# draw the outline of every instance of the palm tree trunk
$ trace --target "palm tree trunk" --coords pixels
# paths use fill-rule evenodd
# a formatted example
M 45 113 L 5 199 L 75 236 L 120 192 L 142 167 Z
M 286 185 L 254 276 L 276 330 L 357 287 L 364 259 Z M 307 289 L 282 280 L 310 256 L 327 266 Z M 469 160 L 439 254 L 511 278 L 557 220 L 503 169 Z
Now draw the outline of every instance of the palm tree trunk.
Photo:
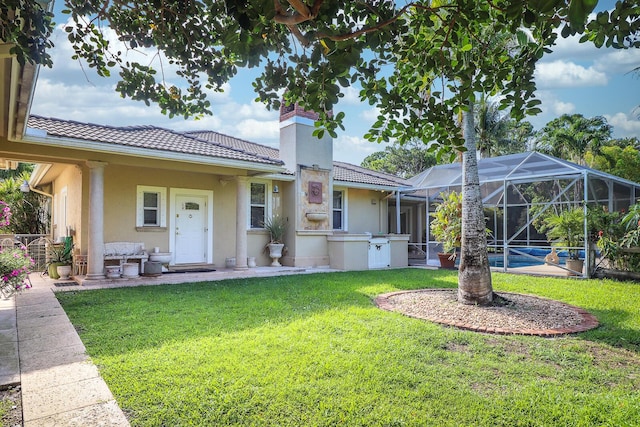
M 463 112 L 463 130 L 466 150 L 463 154 L 462 213 L 462 226 L 461 255 L 458 280 L 458 302 L 465 304 L 474 304 L 483 305 L 491 303 L 493 299 L 493 294 L 490 269 L 488 259 L 484 214 L 483 210 L 478 171 L 476 141 L 474 129 L 474 102 L 469 100 L 469 111 Z

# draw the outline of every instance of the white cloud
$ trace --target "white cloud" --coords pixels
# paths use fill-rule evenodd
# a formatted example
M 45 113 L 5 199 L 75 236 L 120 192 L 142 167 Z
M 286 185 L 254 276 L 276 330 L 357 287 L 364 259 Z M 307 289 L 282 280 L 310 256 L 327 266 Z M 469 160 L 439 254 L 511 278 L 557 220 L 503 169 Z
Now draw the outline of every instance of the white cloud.
M 380 110 L 377 108 L 371 108 L 361 111 L 361 112 L 359 116 L 364 120 L 368 122 L 373 123 L 378 119 L 378 115 L 380 114 Z
M 83 85 L 71 85 L 52 81 L 48 79 L 39 79 L 31 111 L 35 114 L 52 117 L 103 124 L 125 125 L 132 124 L 145 124 L 145 118 L 149 120 L 161 116 L 158 107 L 154 106 L 147 107 L 144 103 L 137 103 L 122 98 L 117 94 L 112 86 L 93 86 L 89 89 Z
M 540 107 L 542 109 L 542 113 L 538 115 L 528 117 L 526 120 L 532 123 L 535 129 L 540 129 L 549 121 L 564 114 L 571 114 L 576 112 L 576 105 L 569 100 L 559 99 L 555 91 L 551 90 L 540 90 L 536 92 L 536 96 L 542 103 Z
M 253 102 L 250 104 L 244 104 L 235 109 L 227 112 L 236 119 L 249 119 L 249 118 L 265 120 L 278 120 L 279 115 L 279 111 L 268 110 L 264 104 L 257 102 Z
M 585 87 L 592 86 L 603 86 L 607 84 L 608 80 L 606 74 L 591 67 L 586 68 L 580 65 L 574 63 L 557 60 L 552 62 L 540 63 L 536 66 L 535 80 L 539 88 Z
M 569 102 L 565 102 L 557 100 L 550 101 L 550 110 L 556 115 L 560 116 L 566 114 L 570 114 L 574 112 L 576 107 L 573 103 Z
M 602 50 L 597 48 L 591 43 L 588 42 L 584 43 L 579 43 L 580 35 L 575 35 L 567 38 L 560 37 L 559 35 L 556 41 L 556 45 L 551 47 L 552 55 L 555 60 L 574 60 L 578 59 L 585 60 L 592 60 L 602 55 Z M 543 59 L 544 62 L 546 56 Z
M 345 88 L 341 88 L 344 97 L 340 99 L 340 105 L 360 105 L 361 103 L 359 96 L 360 90 L 351 86 Z
M 365 140 L 364 138 L 348 135 L 340 135 L 334 142 L 334 159 L 358 165 L 369 155 L 375 152 L 384 150 L 387 144 L 379 144 Z
M 600 55 L 594 63 L 594 69 L 611 74 L 625 74 L 630 72 L 640 66 L 640 49 L 622 49 L 620 50 L 612 50 Z
M 154 105 L 148 107 L 143 103 L 121 98 L 114 90 L 113 86 L 96 86 L 88 90 L 82 86 L 53 82 L 48 79 L 39 79 L 37 87 L 36 96 L 32 108 L 32 114 L 98 124 L 119 126 L 138 125 L 153 125 L 180 131 L 193 130 L 214 130 L 222 133 L 256 142 L 265 143 L 277 140 L 279 131 L 278 112 L 268 111 L 259 103 L 239 104 L 225 96 L 221 96 L 212 104 L 213 116 L 205 115 L 198 119 L 185 120 L 180 117 L 171 119 L 161 113 L 158 107 Z
M 279 137 L 279 125 L 276 117 L 276 119 L 268 121 L 261 121 L 253 119 L 248 119 L 240 121 L 234 126 L 235 130 L 233 136 L 251 141 L 260 141 L 264 142 L 267 140 L 277 140 Z
M 613 126 L 614 130 L 614 135 L 616 138 L 629 137 L 640 137 L 640 120 L 634 116 L 620 112 L 613 115 L 606 115 L 604 116 L 607 120 L 609 124 Z

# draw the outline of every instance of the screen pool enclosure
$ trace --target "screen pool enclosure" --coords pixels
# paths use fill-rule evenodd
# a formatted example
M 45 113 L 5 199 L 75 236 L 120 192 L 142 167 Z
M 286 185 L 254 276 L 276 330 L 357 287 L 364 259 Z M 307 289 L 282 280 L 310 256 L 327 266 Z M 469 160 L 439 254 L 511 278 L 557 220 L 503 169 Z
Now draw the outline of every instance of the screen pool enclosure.
M 626 210 L 640 198 L 640 184 L 584 166 L 536 152 L 527 152 L 491 158 L 480 159 L 478 165 L 482 198 L 488 230 L 488 246 L 491 263 L 505 271 L 527 265 L 543 265 L 545 256 L 552 251 L 552 245 L 544 234 L 538 231 L 541 219 L 552 211 L 557 213 L 568 209 L 583 208 L 585 216 L 580 247 L 559 247 L 554 245 L 560 260 L 558 268 L 567 269 L 565 261 L 568 251 L 578 252 L 587 267 L 578 274 L 588 277 L 595 264 L 597 253 L 589 250 L 589 239 L 583 238 L 587 233 L 586 215 L 588 207 L 601 207 L 611 212 Z M 397 191 L 394 200 L 390 200 L 389 207 L 390 232 L 410 234 L 410 264 L 439 265 L 437 255 L 441 245 L 433 239 L 430 232 L 430 214 L 441 199 L 441 194 L 461 190 L 462 164 L 458 163 L 434 166 L 410 179 L 411 186 Z

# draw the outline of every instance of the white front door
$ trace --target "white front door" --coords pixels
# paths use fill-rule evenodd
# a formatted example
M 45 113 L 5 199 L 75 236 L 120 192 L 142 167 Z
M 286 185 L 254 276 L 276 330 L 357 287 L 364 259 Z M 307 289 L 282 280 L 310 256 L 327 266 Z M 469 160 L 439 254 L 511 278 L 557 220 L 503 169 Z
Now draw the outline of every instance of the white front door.
M 207 197 L 203 195 L 176 195 L 175 200 L 175 215 L 174 219 L 175 247 L 175 264 L 198 263 L 203 263 L 207 262 L 207 238 L 208 234 L 207 225 L 208 212 Z

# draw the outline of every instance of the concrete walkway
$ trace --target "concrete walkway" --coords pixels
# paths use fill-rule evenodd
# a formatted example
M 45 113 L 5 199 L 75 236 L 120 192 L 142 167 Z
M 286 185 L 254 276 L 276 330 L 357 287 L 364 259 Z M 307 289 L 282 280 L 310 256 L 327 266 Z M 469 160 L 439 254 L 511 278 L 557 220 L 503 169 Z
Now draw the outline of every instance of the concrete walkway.
M 14 298 L 6 299 L 0 297 L 0 386 L 5 387 L 17 385 L 20 383 L 20 373 L 18 355 L 18 341 L 15 302 Z
M 131 279 L 115 279 L 83 282 L 82 286 L 55 286 L 63 283 L 43 277 L 38 272 L 30 275 L 33 287 L 10 299 L 0 299 L 0 387 L 21 384 L 24 427 L 73 426 L 129 426 L 127 419 L 94 365 L 85 352 L 85 348 L 73 326 L 55 296 L 54 292 L 120 287 L 189 283 L 203 281 L 333 271 L 328 269 L 312 269 L 259 267 L 243 271 L 221 270 L 212 272 L 164 274 L 158 277 L 143 277 Z
M 52 291 L 54 282 L 43 278 L 38 274 L 31 274 L 33 288 L 25 290 L 15 297 L 19 361 L 24 427 L 63 426 L 129 426 L 128 421 L 116 403 L 110 390 L 100 376 L 98 370 L 85 353 L 85 348 L 74 328 Z

